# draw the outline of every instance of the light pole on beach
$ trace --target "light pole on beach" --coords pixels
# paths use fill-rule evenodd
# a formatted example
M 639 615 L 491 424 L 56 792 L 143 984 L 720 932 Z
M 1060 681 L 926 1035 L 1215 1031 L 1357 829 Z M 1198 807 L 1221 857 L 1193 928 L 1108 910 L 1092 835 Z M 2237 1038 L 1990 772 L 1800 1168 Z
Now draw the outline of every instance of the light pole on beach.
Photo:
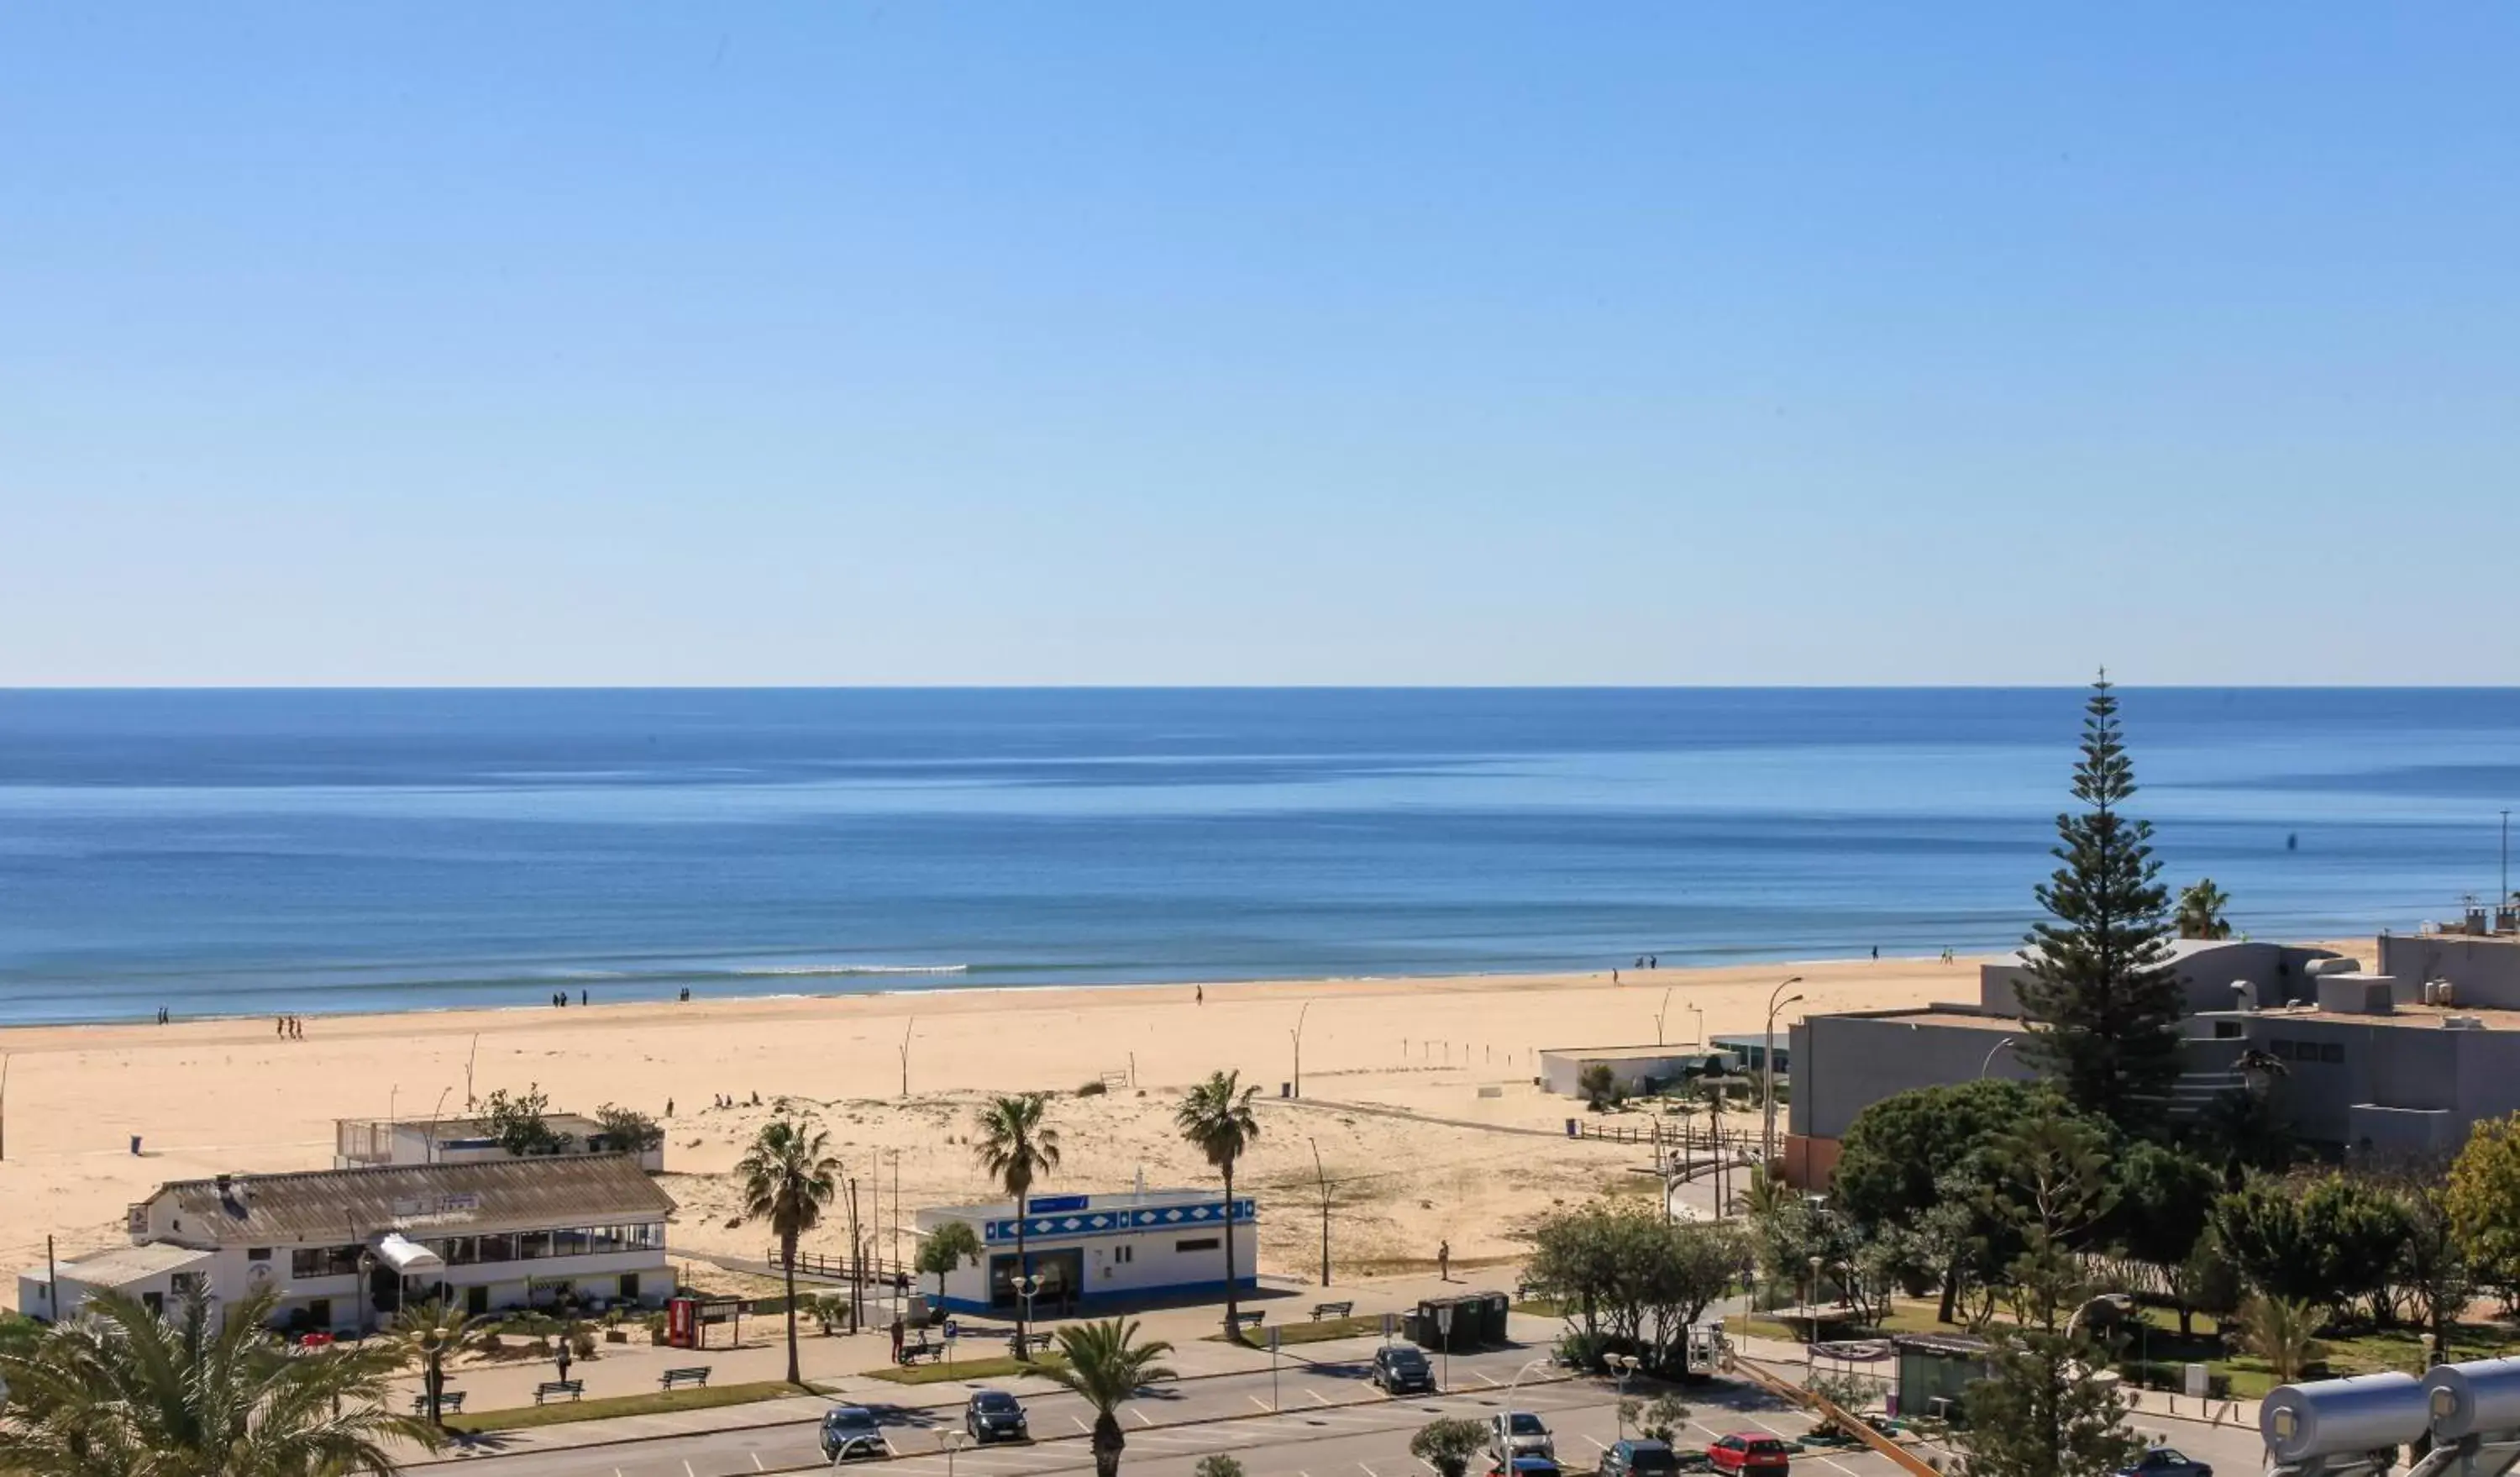
M 1768 1008 L 1761 1065 L 1763 1123 L 1763 1166 L 1774 1162 L 1775 1103 L 1774 1097 L 1775 1064 L 1774 1022 L 1781 1007 L 1802 1002 L 1806 997 L 1798 995 L 1782 1000 L 1784 990 L 1802 982 L 1802 976 L 1791 976 L 1782 981 L 1772 994 Z
M 1289 1030 L 1293 1046 L 1293 1077 L 1290 1096 L 1301 1098 L 1301 1040 L 1306 1016 L 1313 1002 L 1307 999 L 1299 1009 L 1297 1024 Z
M 1979 1078 L 1985 1080 L 1996 1056 L 2007 1049 L 2016 1045 L 2016 1038 L 2007 1036 L 1997 1043 L 1987 1053 L 1982 1063 Z
M 901 1096 L 905 1100 L 910 1096 L 909 1079 L 909 1058 L 912 1035 L 915 1030 L 916 1018 L 915 1013 L 906 1025 L 903 1039 L 899 1049 L 900 1060 Z
M 1704 1029 L 1703 1008 L 1692 1005 L 1685 1007 L 1696 1016 L 1696 1024 L 1693 1043 L 1702 1049 L 1706 1045 Z
M 450 1084 L 444 1088 L 432 1107 L 430 1117 L 428 1141 L 425 1149 L 425 1162 L 433 1163 L 436 1144 L 436 1135 L 444 1102 L 452 1089 Z
M 1322 1203 L 1321 1267 L 1321 1284 L 1326 1288 L 1330 1286 L 1329 1186 L 1323 1168 L 1317 1142 L 1311 1135 L 1306 1138 L 1315 1159 Z
M 7 1075 L 10 1056 L 6 1053 L 0 1053 L 0 1160 L 5 1160 L 5 1107 Z
M 1656 1040 L 1658 1046 L 1665 1045 L 1664 1020 L 1670 1001 L 1673 987 L 1667 987 L 1656 1014 Z

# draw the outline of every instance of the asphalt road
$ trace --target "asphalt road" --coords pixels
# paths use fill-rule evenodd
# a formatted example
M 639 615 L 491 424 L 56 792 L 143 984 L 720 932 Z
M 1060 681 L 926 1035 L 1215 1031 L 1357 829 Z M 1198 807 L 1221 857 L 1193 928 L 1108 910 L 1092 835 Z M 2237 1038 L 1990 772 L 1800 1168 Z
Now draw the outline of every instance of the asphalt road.
M 1235 1375 L 1158 1385 L 1123 1409 L 1128 1444 L 1122 1470 L 1150 1477 L 1188 1477 L 1200 1457 L 1220 1452 L 1236 1455 L 1251 1477 L 1426 1477 L 1427 1468 L 1409 1454 L 1409 1441 L 1422 1425 L 1443 1415 L 1482 1421 L 1508 1407 L 1508 1391 L 1535 1352 L 1518 1350 L 1454 1358 L 1446 1394 L 1386 1399 L 1364 1380 L 1364 1365 L 1306 1365 L 1289 1359 L 1274 1383 L 1268 1374 Z M 761 1428 L 509 1455 L 481 1452 L 462 1459 L 470 1477 L 749 1477 L 823 1465 L 813 1421 Z M 1034 1441 L 946 1451 L 945 1433 L 962 1428 L 959 1403 L 923 1408 L 871 1404 L 893 1455 L 889 1461 L 850 1463 L 850 1469 L 895 1477 L 1062 1477 L 1091 1472 L 1090 1407 L 1064 1393 L 1025 1397 Z M 1570 1472 L 1587 1472 L 1618 1434 L 1616 1390 L 1600 1379 L 1569 1380 L 1543 1365 L 1528 1369 L 1510 1407 L 1540 1412 L 1555 1435 L 1559 1458 Z M 1810 1419 L 1747 1385 L 1720 1381 L 1683 1391 L 1693 1416 L 1679 1444 L 1696 1447 L 1732 1430 L 1802 1436 Z M 2139 1418 L 2136 1424 L 2217 1467 L 2220 1477 L 2249 1477 L 2259 1466 L 2256 1433 Z M 1901 1468 L 1875 1453 L 1857 1449 L 1808 1453 L 1794 1459 L 1800 1477 L 1902 1477 Z

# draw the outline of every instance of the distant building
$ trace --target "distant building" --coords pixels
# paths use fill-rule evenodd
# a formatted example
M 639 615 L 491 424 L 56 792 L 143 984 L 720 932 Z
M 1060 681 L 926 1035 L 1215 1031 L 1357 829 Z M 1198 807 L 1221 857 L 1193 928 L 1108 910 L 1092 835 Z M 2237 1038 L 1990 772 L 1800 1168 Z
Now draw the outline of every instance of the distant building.
M 1230 1209 L 1220 1191 L 1175 1188 L 1102 1194 L 1031 1197 L 1025 1223 L 1025 1262 L 1040 1284 L 1032 1304 L 1044 1317 L 1058 1311 L 1091 1311 L 1101 1304 L 1189 1299 L 1223 1292 L 1226 1282 L 1222 1242 Z M 1012 1314 L 1018 1311 L 1015 1207 L 1012 1200 L 920 1211 L 915 1221 L 922 1236 L 952 1221 L 970 1226 L 984 1249 L 980 1259 L 958 1268 L 944 1279 L 944 1306 L 958 1312 Z M 1234 1235 L 1234 1281 L 1240 1292 L 1256 1290 L 1257 1202 L 1238 1196 L 1230 1207 Z
M 469 1116 L 438 1119 L 336 1119 L 335 1168 L 479 1162 L 509 1157 L 486 1120 Z M 600 1154 L 628 1151 L 626 1145 L 612 1143 L 599 1120 L 572 1113 L 546 1114 L 546 1126 L 568 1139 L 567 1154 Z M 642 1167 L 652 1174 L 663 1171 L 662 1141 L 637 1155 Z
M 520 1158 L 503 1156 L 475 1162 L 374 1167 L 172 1182 L 127 1211 L 131 1245 L 61 1264 L 60 1312 L 69 1314 L 96 1287 L 116 1287 L 164 1302 L 197 1285 L 224 1304 L 270 1285 L 283 1293 L 277 1319 L 286 1325 L 342 1331 L 372 1328 L 408 1302 L 444 1298 L 475 1314 L 555 1301 L 564 1289 L 586 1304 L 656 1304 L 671 1290 L 664 1229 L 675 1203 L 632 1159 L 618 1154 Z M 40 1268 L 20 1277 L 20 1308 L 52 1317 L 55 1290 Z
M 1734 1063 L 1725 1052 L 1700 1046 L 1654 1045 L 1543 1049 L 1537 1053 L 1543 1089 L 1560 1097 L 1584 1097 L 1580 1083 L 1585 1071 L 1597 1065 L 1608 1066 L 1620 1091 L 1633 1096 L 1646 1096 L 1689 1078 L 1726 1070 Z

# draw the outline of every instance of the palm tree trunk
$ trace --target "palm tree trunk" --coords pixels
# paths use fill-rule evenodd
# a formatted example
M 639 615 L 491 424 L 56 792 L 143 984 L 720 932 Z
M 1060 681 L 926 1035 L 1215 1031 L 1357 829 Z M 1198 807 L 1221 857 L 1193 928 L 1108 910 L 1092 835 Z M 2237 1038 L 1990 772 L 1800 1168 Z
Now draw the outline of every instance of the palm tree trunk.
M 1098 1477 L 1116 1477 L 1125 1444 L 1125 1436 L 1115 1416 L 1107 1410 L 1098 1415 L 1091 1443 Z
M 793 1231 L 782 1234 L 782 1251 L 787 1300 L 786 1320 L 788 1360 L 787 1380 L 791 1385 L 801 1384 L 797 1335 L 794 1268 L 796 1237 Z
M 1225 1186 L 1225 1210 L 1223 1239 L 1226 1284 L 1226 1311 L 1225 1333 L 1229 1342 L 1238 1340 L 1238 1292 L 1234 1273 L 1233 1190 L 1234 1179 L 1232 1162 L 1228 1160 L 1221 1168 Z

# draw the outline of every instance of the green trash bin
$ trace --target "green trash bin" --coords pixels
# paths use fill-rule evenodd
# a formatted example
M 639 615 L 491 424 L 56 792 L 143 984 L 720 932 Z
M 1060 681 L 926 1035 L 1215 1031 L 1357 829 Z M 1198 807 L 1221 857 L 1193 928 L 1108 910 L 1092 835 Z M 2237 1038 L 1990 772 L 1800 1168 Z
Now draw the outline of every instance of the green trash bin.
M 1479 1323 L 1481 1340 L 1487 1345 L 1502 1346 L 1509 1342 L 1508 1331 L 1508 1321 L 1510 1306 L 1508 1297 L 1501 1292 L 1489 1291 L 1477 1295 L 1480 1314 Z

